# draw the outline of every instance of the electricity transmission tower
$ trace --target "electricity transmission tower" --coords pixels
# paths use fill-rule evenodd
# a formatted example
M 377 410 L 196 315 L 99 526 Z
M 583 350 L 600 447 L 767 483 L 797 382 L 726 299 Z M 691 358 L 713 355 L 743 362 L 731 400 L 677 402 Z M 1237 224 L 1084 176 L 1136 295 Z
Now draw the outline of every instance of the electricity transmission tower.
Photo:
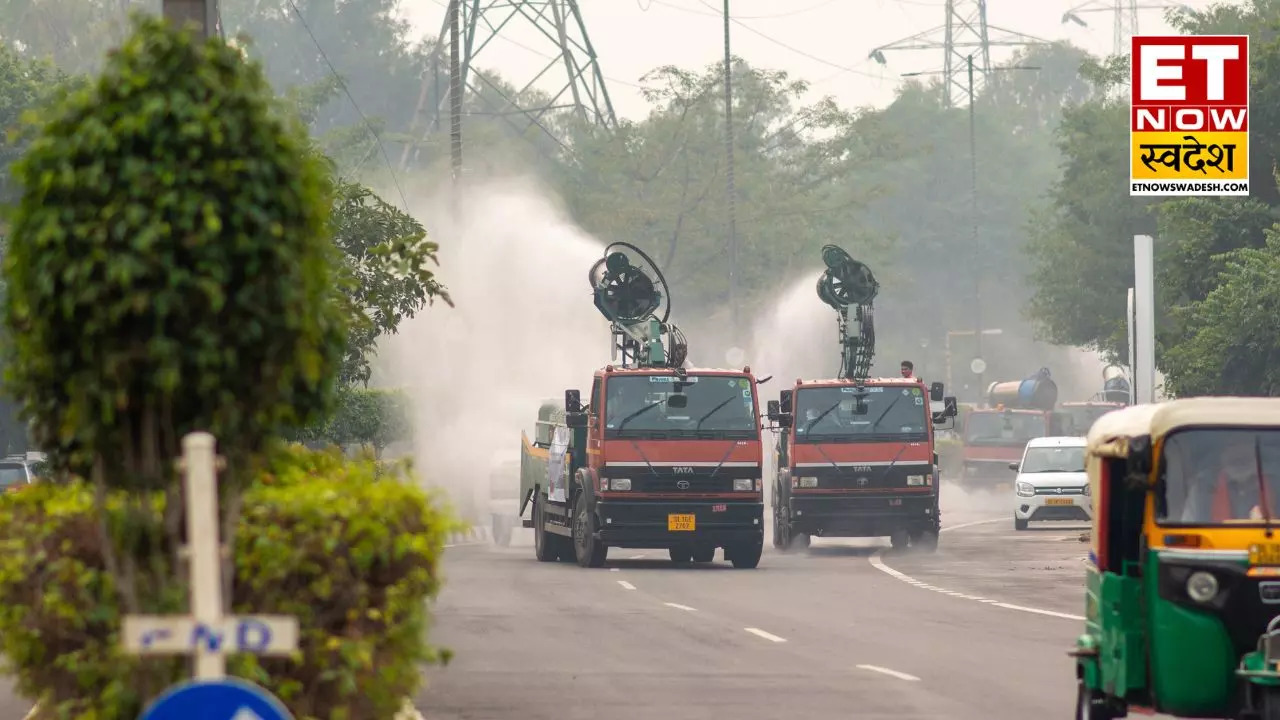
M 1130 38 L 1139 34 L 1139 10 L 1179 8 L 1185 10 L 1191 10 L 1187 5 L 1180 3 L 1141 3 L 1137 0 L 1088 0 L 1066 11 L 1062 17 L 1062 23 L 1072 22 L 1082 27 L 1088 27 L 1088 23 L 1080 16 L 1085 13 L 1108 12 L 1113 13 L 1113 55 L 1124 55 L 1128 53 Z
M 1049 44 L 1044 40 L 989 24 L 985 0 L 946 0 L 944 24 L 874 49 L 867 56 L 882 65 L 888 64 L 883 54 L 887 51 L 914 50 L 942 50 L 944 57 L 944 107 L 952 107 L 971 101 L 977 91 L 970 88 L 968 81 L 968 57 L 972 54 L 978 78 L 982 81 L 977 87 L 985 83 L 991 72 L 990 48 L 1000 46 L 1016 47 Z
M 449 8 L 431 59 L 431 67 L 424 75 L 411 135 L 420 137 L 438 128 L 447 108 L 455 115 L 460 111 L 462 98 L 476 99 L 485 105 L 481 113 L 500 118 L 520 134 L 535 126 L 563 148 L 564 144 L 549 122 L 559 113 L 572 112 L 585 122 L 615 129 L 618 121 L 577 0 L 449 0 Z M 476 63 L 487 46 L 497 39 L 506 39 L 546 59 L 546 63 L 531 64 L 522 78 L 507 74 L 503 79 L 520 88 L 513 93 L 478 68 Z M 529 101 L 528 92 L 547 78 L 555 78 L 556 92 L 541 100 Z M 516 42 L 509 35 L 519 29 L 536 39 L 536 45 Z M 441 83 L 440 56 L 448 57 L 450 83 Z M 406 147 L 400 165 L 406 166 L 419 155 L 417 149 Z M 456 102 L 451 97 L 450 87 L 462 89 Z M 449 34 L 461 35 L 455 42 L 444 43 Z M 454 58 L 447 48 L 459 48 Z

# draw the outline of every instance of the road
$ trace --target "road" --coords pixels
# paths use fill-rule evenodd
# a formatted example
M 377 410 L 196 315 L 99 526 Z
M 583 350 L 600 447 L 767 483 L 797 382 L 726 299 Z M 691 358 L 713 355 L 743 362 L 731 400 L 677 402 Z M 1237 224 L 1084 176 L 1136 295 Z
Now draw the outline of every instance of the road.
M 816 541 L 808 552 L 781 554 L 767 550 L 758 570 L 739 572 L 720 560 L 711 566 L 674 567 L 661 551 L 612 550 L 607 569 L 589 570 L 570 565 L 535 562 L 526 532 L 509 547 L 463 546 L 446 551 L 446 586 L 436 606 L 434 639 L 458 653 L 450 666 L 431 670 L 417 706 L 431 720 L 711 719 L 772 720 L 779 717 L 992 720 L 1069 715 L 1074 707 L 1074 669 L 1066 652 L 1081 631 L 1083 558 L 1087 552 L 1080 525 L 1050 524 L 1048 528 L 1016 533 L 1007 515 L 994 520 L 989 514 L 950 517 L 937 554 L 893 553 L 870 541 Z

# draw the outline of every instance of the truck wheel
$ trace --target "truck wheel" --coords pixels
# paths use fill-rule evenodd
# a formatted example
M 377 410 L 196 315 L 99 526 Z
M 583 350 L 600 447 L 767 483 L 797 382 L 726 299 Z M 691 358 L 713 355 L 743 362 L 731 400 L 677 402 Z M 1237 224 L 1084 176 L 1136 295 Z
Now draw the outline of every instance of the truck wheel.
M 713 562 L 716 549 L 715 545 L 708 547 L 701 547 L 695 548 L 692 554 L 692 561 L 698 563 L 706 563 Z
M 781 511 L 775 511 L 774 524 L 772 530 L 772 542 L 774 547 L 783 552 L 790 550 L 792 544 L 791 531 L 789 521 L 781 516 Z
M 805 550 L 809 548 L 811 544 L 811 536 L 806 533 L 794 533 L 791 542 L 791 547 L 795 549 Z
M 908 546 L 909 538 L 908 533 L 904 530 L 897 530 L 890 536 L 890 540 L 892 548 L 898 550 L 904 549 Z
M 761 558 L 763 546 L 763 538 L 753 541 L 748 541 L 732 547 L 732 552 L 727 548 L 726 553 L 735 569 L 755 569 L 758 565 Z
M 544 499 L 540 495 L 535 497 L 533 512 L 535 558 L 541 562 L 553 562 L 559 559 L 559 543 L 554 542 L 559 537 L 546 532 L 545 527 Z
M 669 549 L 669 557 L 673 563 L 682 564 L 686 564 L 692 561 L 693 557 L 691 549 L 687 547 L 673 547 Z
M 936 551 L 938 544 L 939 536 L 937 532 L 933 530 L 926 530 L 911 539 L 911 546 L 927 552 L 932 552 Z
M 598 568 L 603 566 L 607 555 L 607 546 L 602 542 L 594 538 L 596 527 L 595 517 L 588 507 L 586 493 L 579 494 L 574 506 L 573 517 L 573 543 L 575 554 L 578 564 L 582 567 Z

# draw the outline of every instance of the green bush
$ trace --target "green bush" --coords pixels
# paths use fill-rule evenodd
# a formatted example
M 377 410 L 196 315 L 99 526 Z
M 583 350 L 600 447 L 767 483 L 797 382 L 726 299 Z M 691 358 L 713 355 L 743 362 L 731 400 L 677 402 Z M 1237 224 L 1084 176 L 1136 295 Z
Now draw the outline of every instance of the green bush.
M 299 720 L 390 720 L 419 687 L 421 663 L 449 659 L 427 643 L 428 605 L 440 587 L 439 562 L 446 536 L 458 526 L 436 500 L 418 488 L 407 463 L 381 467 L 371 459 L 346 460 L 337 452 L 314 452 L 293 447 L 277 454 L 245 499 L 235 538 L 235 579 L 232 609 L 240 613 L 277 613 L 297 616 L 301 625 L 300 652 L 294 659 L 233 656 L 228 670 L 275 691 Z M 134 720 L 148 700 L 187 671 L 189 659 L 143 659 L 125 655 L 119 646 L 120 613 L 111 575 L 106 571 L 98 544 L 93 491 L 80 482 L 64 485 L 44 484 L 0 498 L 0 644 L 23 695 L 41 699 L 52 716 L 77 720 Z M 145 613 L 184 613 L 186 597 L 164 592 L 146 598 Z M 113 524 L 125 516 L 121 492 L 108 498 L 107 511 Z M 163 532 L 135 543 L 141 562 L 145 546 L 165 543 Z M 157 517 L 163 512 L 163 493 L 153 493 L 148 507 Z
M 327 409 L 345 349 L 350 307 L 341 289 L 341 258 L 329 235 L 330 183 L 301 126 L 286 120 L 260 68 L 218 38 L 207 40 L 173 29 L 157 16 L 138 15 L 133 34 L 110 56 L 101 75 L 59 102 L 13 171 L 23 193 L 13 214 L 4 263 L 9 387 L 32 421 L 34 440 L 57 464 L 85 476 L 98 461 L 108 482 L 155 490 L 173 481 L 171 470 L 182 436 L 194 429 L 212 431 L 232 463 L 227 483 L 237 481 L 245 457 L 286 426 L 302 426 Z

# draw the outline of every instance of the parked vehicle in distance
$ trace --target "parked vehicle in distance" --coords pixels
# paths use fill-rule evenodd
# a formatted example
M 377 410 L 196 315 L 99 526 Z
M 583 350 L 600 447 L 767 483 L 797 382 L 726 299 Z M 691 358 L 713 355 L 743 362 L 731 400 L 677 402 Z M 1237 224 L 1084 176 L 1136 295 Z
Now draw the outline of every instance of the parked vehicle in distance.
M 35 483 L 37 478 L 32 468 L 33 462 L 28 461 L 28 457 L 24 454 L 4 457 L 0 462 L 0 492 L 14 492 L 24 487 Z
M 1085 464 L 1086 438 L 1073 436 L 1050 436 L 1031 439 L 1025 447 L 1021 461 L 1010 463 L 1009 468 L 1017 473 L 1014 485 L 1014 530 L 1026 530 L 1030 521 L 1073 520 L 1089 522 L 1092 518 L 1091 496 Z

